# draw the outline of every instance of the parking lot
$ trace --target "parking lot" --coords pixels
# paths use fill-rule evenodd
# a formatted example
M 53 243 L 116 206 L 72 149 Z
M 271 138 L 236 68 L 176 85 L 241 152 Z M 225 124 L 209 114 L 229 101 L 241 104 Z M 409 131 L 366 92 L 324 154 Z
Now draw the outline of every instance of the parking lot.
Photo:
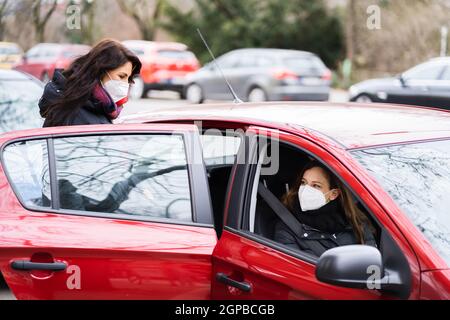
M 129 101 L 125 107 L 122 113 L 123 116 L 129 115 L 140 112 L 153 111 L 170 107 L 183 106 L 189 106 L 189 102 L 185 100 L 180 100 L 178 95 L 176 92 L 164 91 L 159 92 L 155 91 L 149 94 L 149 98 Z M 331 90 L 330 101 L 333 102 L 344 102 L 348 101 L 348 95 L 347 91 L 343 90 Z M 206 101 L 206 103 L 222 103 L 225 101 Z

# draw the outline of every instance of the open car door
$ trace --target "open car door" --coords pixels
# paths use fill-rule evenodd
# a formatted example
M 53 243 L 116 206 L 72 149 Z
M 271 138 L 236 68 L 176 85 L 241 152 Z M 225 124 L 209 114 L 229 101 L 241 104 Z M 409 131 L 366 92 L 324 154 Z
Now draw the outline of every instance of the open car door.
M 210 297 L 211 274 L 211 254 L 216 244 L 207 179 L 202 157 L 197 126 L 178 124 L 133 124 L 48 128 L 11 133 L 0 137 L 1 150 L 0 187 L 0 271 L 14 295 L 19 299 L 206 299 Z

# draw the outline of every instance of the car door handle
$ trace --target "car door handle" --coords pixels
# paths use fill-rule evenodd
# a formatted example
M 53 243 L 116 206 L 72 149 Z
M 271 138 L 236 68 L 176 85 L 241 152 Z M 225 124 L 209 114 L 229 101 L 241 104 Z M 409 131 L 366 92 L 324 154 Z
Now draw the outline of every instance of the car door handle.
M 11 267 L 16 270 L 23 270 L 27 271 L 35 270 L 56 271 L 62 271 L 66 270 L 67 266 L 67 264 L 63 262 L 43 263 L 32 262 L 24 260 L 16 260 L 11 262 Z
M 251 286 L 249 283 L 245 282 L 240 282 L 232 279 L 227 276 L 223 273 L 217 273 L 216 276 L 216 280 L 227 285 L 240 289 L 242 291 L 246 292 L 250 292 L 251 290 Z

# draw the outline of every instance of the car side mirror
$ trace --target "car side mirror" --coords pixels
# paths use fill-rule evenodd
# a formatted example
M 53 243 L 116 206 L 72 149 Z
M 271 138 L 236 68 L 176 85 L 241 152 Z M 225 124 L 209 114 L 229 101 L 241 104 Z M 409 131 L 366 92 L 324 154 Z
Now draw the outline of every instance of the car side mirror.
M 348 246 L 343 246 L 331 249 L 322 254 L 318 262 L 316 270 L 316 276 L 319 281 L 330 284 L 343 287 L 360 289 L 377 290 L 395 295 L 401 298 L 405 298 L 407 291 L 398 272 L 385 269 L 381 253 L 377 248 L 365 245 L 350 245 Z

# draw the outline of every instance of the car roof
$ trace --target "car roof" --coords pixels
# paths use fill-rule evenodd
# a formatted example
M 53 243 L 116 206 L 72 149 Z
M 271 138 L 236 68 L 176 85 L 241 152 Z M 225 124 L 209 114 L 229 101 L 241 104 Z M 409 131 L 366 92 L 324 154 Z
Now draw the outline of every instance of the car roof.
M 150 112 L 144 112 L 122 118 L 121 123 L 138 123 L 162 121 L 208 120 L 245 123 L 280 128 L 290 128 L 308 130 L 311 134 L 327 138 L 329 142 L 338 142 L 340 146 L 346 149 L 361 148 L 372 146 L 450 137 L 450 112 L 431 108 L 383 104 L 339 103 L 320 102 L 267 102 L 263 103 L 245 103 L 239 104 L 227 103 L 218 104 L 185 106 L 161 109 Z

